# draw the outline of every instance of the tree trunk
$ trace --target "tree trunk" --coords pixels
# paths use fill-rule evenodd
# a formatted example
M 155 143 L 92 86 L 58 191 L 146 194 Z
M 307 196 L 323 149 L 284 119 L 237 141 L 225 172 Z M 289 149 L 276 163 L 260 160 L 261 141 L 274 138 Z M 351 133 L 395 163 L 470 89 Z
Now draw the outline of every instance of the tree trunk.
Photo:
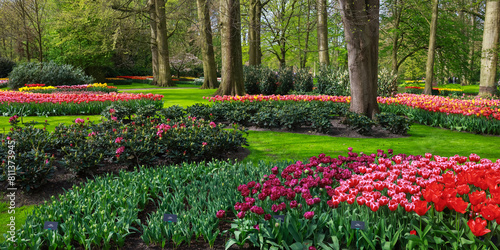
M 222 30 L 221 35 L 223 55 L 222 60 L 222 72 L 223 72 L 221 84 L 215 94 L 218 95 L 245 95 L 243 80 L 242 50 L 241 47 L 241 37 L 240 2 L 239 0 L 221 0 L 220 4 L 221 6 L 221 12 Z
M 399 26 L 401 17 L 402 7 L 398 6 L 398 0 L 395 0 L 393 9 L 392 13 L 395 19 L 394 22 L 393 44 L 391 59 L 392 57 L 392 73 L 393 75 L 397 75 L 399 70 L 399 67 L 397 54 L 399 46 L 399 37 L 400 39 Z
M 355 1 L 349 0 L 339 0 L 345 31 L 345 36 L 347 44 L 349 73 L 351 93 L 350 111 L 360 114 L 363 114 L 373 119 L 375 115 L 379 110 L 377 101 L 378 61 L 379 21 L 379 0 L 359 0 Z
M 210 20 L 209 5 L 209 0 L 197 0 L 198 14 L 200 25 L 200 31 L 202 42 L 203 67 L 204 73 L 204 82 L 201 88 L 204 89 L 213 89 L 218 87 L 216 68 L 214 52 L 212 38 L 212 33 Z
M 261 64 L 261 56 L 260 37 L 260 33 L 261 25 L 260 20 L 261 16 L 262 6 L 261 0 L 250 0 L 250 5 L 249 16 L 250 20 L 249 29 L 249 65 L 253 65 L 256 66 Z
M 167 29 L 166 25 L 165 0 L 155 0 L 157 21 L 157 35 L 158 57 L 158 74 L 157 85 L 165 87 L 166 86 L 176 86 L 172 80 L 169 62 L 168 39 Z
M 158 57 L 157 36 L 157 21 L 155 0 L 148 0 L 148 9 L 150 17 L 149 23 L 150 25 L 151 35 L 150 42 L 150 46 L 152 58 L 152 66 L 153 80 L 151 84 L 153 85 L 157 85 L 158 75 Z
M 480 84 L 479 95 L 482 96 L 493 95 L 496 91 L 496 86 L 495 82 L 498 57 L 499 26 L 500 10 L 500 0 L 491 0 L 486 2 L 486 13 L 484 25 L 484 29 L 482 47 L 481 63 Z
M 328 46 L 328 33 L 327 10 L 327 0 L 317 0 L 317 15 L 318 19 L 317 28 L 318 43 L 319 57 L 319 61 L 320 65 L 324 65 L 328 66 L 330 63 L 329 59 Z
M 434 81 L 434 62 L 435 58 L 436 38 L 437 25 L 438 13 L 438 8 L 439 0 L 433 0 L 432 14 L 431 21 L 429 41 L 428 55 L 427 59 L 426 68 L 426 79 L 424 91 L 424 94 L 428 95 L 432 95 L 432 85 Z

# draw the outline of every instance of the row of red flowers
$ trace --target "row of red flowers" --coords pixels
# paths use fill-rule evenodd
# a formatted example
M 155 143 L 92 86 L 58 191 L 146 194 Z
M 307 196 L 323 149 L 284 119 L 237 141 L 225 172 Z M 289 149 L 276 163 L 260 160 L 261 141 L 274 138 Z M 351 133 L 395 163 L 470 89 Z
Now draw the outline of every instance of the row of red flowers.
M 19 103 L 57 103 L 61 104 L 64 103 L 80 103 L 112 101 L 123 101 L 143 99 L 160 100 L 164 97 L 162 95 L 153 94 L 149 93 L 145 94 L 141 93 L 134 94 L 130 93 L 112 93 L 96 94 L 88 93 L 84 94 L 72 93 L 58 93 L 46 94 L 25 92 L 3 91 L 0 94 L 0 104 Z
M 270 220 L 269 207 L 258 207 L 254 202 L 270 200 L 273 204 L 270 208 L 275 213 L 300 207 L 303 199 L 307 205 L 306 211 L 317 204 L 326 202 L 317 195 L 324 192 L 330 197 L 327 203 L 330 208 L 335 209 L 341 204 L 365 206 L 374 212 L 385 206 L 391 211 L 399 210 L 423 216 L 432 208 L 439 213 L 446 208 L 467 217 L 470 230 L 476 236 L 482 236 L 492 231 L 487 228 L 487 221 L 495 221 L 500 225 L 500 158 L 494 162 L 488 159 L 481 159 L 477 154 L 472 154 L 468 157 L 458 156 L 446 157 L 434 156 L 428 153 L 423 157 L 407 157 L 400 155 L 389 158 L 380 157 L 377 164 L 370 159 L 358 165 L 359 174 L 352 173 L 340 167 L 345 166 L 342 161 L 322 155 L 311 158 L 307 165 L 300 162 L 288 166 L 280 172 L 277 167 L 272 169 L 272 174 L 263 178 L 260 183 L 254 181 L 239 186 L 238 190 L 244 198 L 244 202 L 235 204 L 235 210 L 239 211 L 237 217 L 242 218 L 250 212 Z M 313 217 L 315 213 L 307 212 L 303 216 L 308 219 Z M 349 157 L 358 157 L 350 148 Z M 338 187 L 332 188 L 336 179 L 340 183 Z M 281 202 L 283 197 L 289 202 Z
M 433 112 L 439 112 L 449 114 L 459 114 L 469 116 L 480 116 L 500 120 L 500 111 L 499 113 L 500 100 L 483 99 L 479 98 L 470 100 L 454 99 L 449 97 L 411 94 L 404 93 L 398 94 L 394 97 L 377 97 L 378 103 L 392 105 L 404 105 L 409 107 L 421 109 Z M 316 96 L 304 95 L 272 95 L 268 96 L 260 95 L 247 95 L 243 96 L 226 96 L 204 97 L 210 101 L 239 101 L 243 102 L 248 101 L 252 102 L 255 101 L 315 101 L 349 103 L 352 97 L 348 96 L 334 96 L 320 95 Z

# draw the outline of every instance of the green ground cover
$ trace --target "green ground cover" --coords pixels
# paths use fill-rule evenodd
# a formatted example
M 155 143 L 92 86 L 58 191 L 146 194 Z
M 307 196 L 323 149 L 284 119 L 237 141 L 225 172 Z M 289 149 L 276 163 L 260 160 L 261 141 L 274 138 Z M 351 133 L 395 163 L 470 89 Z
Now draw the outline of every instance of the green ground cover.
M 164 107 L 170 107 L 168 106 L 178 105 L 184 107 L 190 106 L 196 103 L 209 103 L 208 100 L 203 99 L 204 96 L 212 96 L 216 89 L 152 89 L 150 90 L 138 90 L 126 91 L 132 93 L 150 93 L 163 95 Z
M 5 238 L 3 234 L 8 231 L 8 227 L 7 224 L 10 223 L 10 217 L 14 215 L 13 214 L 9 214 L 9 206 L 8 204 L 4 202 L 0 202 L 0 242 L 6 241 L 5 240 Z M 29 205 L 31 206 L 25 206 L 16 208 L 15 211 L 15 220 L 16 228 L 20 228 L 21 224 L 22 226 L 26 220 L 27 216 L 32 212 L 35 207 L 34 205 Z
M 462 86 L 459 84 L 444 84 L 442 85 L 438 85 L 437 88 L 456 89 L 462 90 L 464 94 L 473 94 L 477 95 L 479 92 L 479 85 L 468 85 Z M 403 84 L 399 86 L 404 90 L 405 85 L 406 86 L 412 86 L 425 87 L 425 83 L 409 83 L 407 84 Z

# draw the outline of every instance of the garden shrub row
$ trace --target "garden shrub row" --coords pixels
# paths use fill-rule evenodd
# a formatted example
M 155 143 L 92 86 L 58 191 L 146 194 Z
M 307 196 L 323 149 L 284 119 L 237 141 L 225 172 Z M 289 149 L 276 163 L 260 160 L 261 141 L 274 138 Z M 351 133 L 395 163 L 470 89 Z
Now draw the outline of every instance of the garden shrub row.
M 108 120 L 96 123 L 77 118 L 74 124 L 69 125 L 59 124 L 52 133 L 32 126 L 22 128 L 17 125 L 8 133 L 0 135 L 2 142 L 1 149 L 4 153 L 9 151 L 9 141 L 15 140 L 15 157 L 18 165 L 16 183 L 19 187 L 28 191 L 37 188 L 52 177 L 57 163 L 59 167 L 63 167 L 80 176 L 92 175 L 99 167 L 111 164 L 117 164 L 131 168 L 135 166 L 200 161 L 225 157 L 228 152 L 234 151 L 246 143 L 244 132 L 236 127 L 232 130 L 225 130 L 222 126 L 206 120 L 187 117 L 171 120 L 160 115 L 154 117 L 144 116 L 139 111 L 134 118 L 126 123 L 113 116 Z M 6 181 L 8 177 L 8 154 L 1 154 L 1 172 L 0 181 Z M 109 109 L 112 115 L 114 109 Z
M 249 126 L 253 125 L 263 128 L 284 128 L 292 130 L 304 127 L 310 127 L 317 132 L 328 133 L 331 131 L 332 127 L 330 120 L 335 117 L 345 117 L 345 123 L 363 135 L 371 135 L 373 125 L 379 124 L 383 127 L 388 129 L 391 133 L 400 134 L 406 134 L 413 120 L 390 113 L 385 113 L 377 118 L 376 122 L 363 115 L 356 114 L 348 111 L 348 107 L 346 103 L 324 102 L 280 101 L 258 102 L 243 101 L 245 102 L 232 101 L 230 102 L 217 102 L 212 105 L 197 104 L 186 108 L 186 113 L 192 116 L 240 124 L 244 126 Z

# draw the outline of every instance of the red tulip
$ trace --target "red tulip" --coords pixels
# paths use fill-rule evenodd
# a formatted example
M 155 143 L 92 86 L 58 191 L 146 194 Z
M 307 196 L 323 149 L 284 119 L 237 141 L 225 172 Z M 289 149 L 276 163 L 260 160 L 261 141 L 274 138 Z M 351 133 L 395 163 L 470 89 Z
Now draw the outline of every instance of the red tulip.
M 490 220 L 490 221 L 500 218 L 500 209 L 497 205 L 489 204 L 481 208 L 481 214 L 486 220 Z
M 483 202 L 486 201 L 486 195 L 485 191 L 481 191 L 483 190 L 479 191 L 476 191 L 470 194 L 469 195 L 469 200 L 472 205 L 478 205 L 478 204 Z
M 431 208 L 431 206 L 427 206 L 427 202 L 425 201 L 419 200 L 414 202 L 415 207 L 414 210 L 419 216 L 421 216 L 425 215 L 427 211 Z
M 477 237 L 482 236 L 492 231 L 488 229 L 486 229 L 487 221 L 485 220 L 483 220 L 479 217 L 478 216 L 475 220 L 471 219 L 470 219 L 467 223 L 472 233 Z

